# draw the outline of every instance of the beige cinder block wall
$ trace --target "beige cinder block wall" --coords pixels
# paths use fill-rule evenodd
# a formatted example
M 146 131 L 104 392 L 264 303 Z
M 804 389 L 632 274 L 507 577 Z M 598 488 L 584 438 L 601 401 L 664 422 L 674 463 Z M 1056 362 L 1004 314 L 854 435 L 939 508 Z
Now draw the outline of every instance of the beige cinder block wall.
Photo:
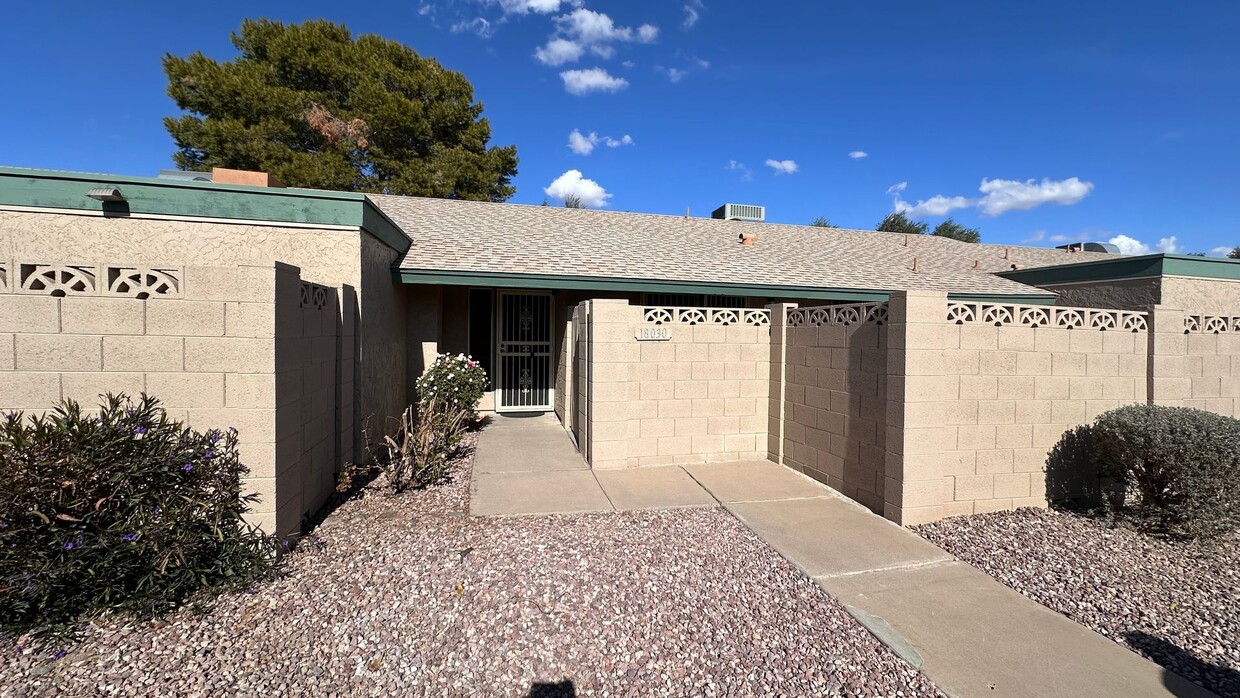
M 121 265 L 0 265 L 0 411 L 44 412 L 63 397 L 91 407 L 102 393 L 148 393 L 160 398 L 171 416 L 199 429 L 236 427 L 241 459 L 251 470 L 247 485 L 261 496 L 251 519 L 273 534 L 296 532 L 303 516 L 321 504 L 330 490 L 343 439 L 335 424 L 337 371 L 353 369 L 337 359 L 338 347 L 352 344 L 351 327 L 340 324 L 336 290 L 302 283 L 297 268 L 279 264 L 220 267 L 163 268 L 158 274 Z
M 1240 418 L 1240 312 L 1234 310 L 1229 314 L 1216 314 L 1208 312 L 1187 312 L 1159 306 L 1153 312 L 1155 350 L 1151 383 L 1159 403 L 1197 408 Z
M 407 332 L 403 325 L 405 314 L 392 314 L 405 300 L 405 289 L 394 284 L 389 267 L 397 254 L 368 233 L 355 228 L 172 219 L 105 217 L 80 210 L 64 213 L 0 210 L 0 260 L 12 266 L 27 263 L 86 263 L 114 262 L 128 268 L 185 268 L 189 274 L 200 268 L 228 268 L 240 265 L 270 266 L 277 261 L 299 267 L 303 279 L 336 289 L 342 323 L 355 321 L 347 313 L 362 314 L 354 351 L 357 373 L 352 380 L 358 414 L 398 414 L 406 402 L 404 393 Z M 360 457 L 350 444 L 349 458 Z
M 769 310 L 668 308 L 644 309 L 622 300 L 595 300 L 589 302 L 587 361 L 589 400 L 589 461 L 594 468 L 633 467 L 684 463 L 762 459 L 766 456 L 770 345 Z M 638 333 L 655 330 L 667 333 L 667 340 L 638 341 Z
M 870 303 L 788 309 L 785 324 L 774 323 L 772 353 L 780 350 L 777 332 L 785 343 L 784 361 L 782 462 L 834 488 L 879 513 L 883 513 L 886 459 L 887 335 L 885 303 Z

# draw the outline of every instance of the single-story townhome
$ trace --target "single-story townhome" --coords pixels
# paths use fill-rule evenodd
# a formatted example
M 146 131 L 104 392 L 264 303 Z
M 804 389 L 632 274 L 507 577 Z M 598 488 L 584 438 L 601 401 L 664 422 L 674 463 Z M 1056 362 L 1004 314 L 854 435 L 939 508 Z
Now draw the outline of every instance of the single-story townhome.
M 90 401 L 102 391 L 149 392 L 195 427 L 236 426 L 261 501 L 256 519 L 275 533 L 292 532 L 326 499 L 341 464 L 361 459 L 361 428 L 368 416 L 378 425 L 415 399 L 414 381 L 437 353 L 468 353 L 482 362 L 492 381 L 482 408 L 499 412 L 555 412 L 591 468 L 632 467 L 705 461 L 771 459 L 815 477 L 897 522 L 909 524 L 962 513 L 1043 504 L 1058 493 L 1043 473 L 1047 453 L 1065 430 L 1121 403 L 1158 401 L 1240 415 L 1240 261 L 1163 254 L 1128 256 L 1108 252 L 965 243 L 946 238 L 766 223 L 760 206 L 725 204 L 708 217 L 647 214 L 283 188 L 261 173 L 230 171 L 152 178 L 0 167 L 0 410 L 43 410 L 62 398 Z

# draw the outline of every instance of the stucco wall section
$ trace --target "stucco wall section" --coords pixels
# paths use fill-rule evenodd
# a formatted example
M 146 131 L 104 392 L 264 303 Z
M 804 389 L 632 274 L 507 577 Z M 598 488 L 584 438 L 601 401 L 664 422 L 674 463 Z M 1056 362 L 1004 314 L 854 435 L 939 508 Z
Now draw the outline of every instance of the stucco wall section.
M 360 297 L 360 325 L 358 329 L 357 362 L 360 368 L 360 404 L 366 415 L 374 414 L 376 423 L 385 423 L 388 417 L 398 417 L 411 400 L 407 387 L 408 332 L 405 324 L 409 316 L 406 287 L 394 282 L 391 270 L 399 254 L 367 233 L 362 233 L 360 241 L 361 278 Z
M 1183 309 L 1190 312 L 1217 315 L 1240 315 L 1240 281 L 1187 277 L 1167 276 L 1162 278 L 1162 291 L 1160 303 L 1167 307 Z
M 887 374 L 887 326 L 867 322 L 853 325 L 830 324 L 789 327 L 786 332 L 783 463 L 821 481 L 881 514 L 884 508 Z
M 1159 278 L 1152 278 L 1075 283 L 1041 286 L 1059 294 L 1057 304 L 1063 306 L 1140 310 L 1146 309 L 1161 302 L 1162 289 Z

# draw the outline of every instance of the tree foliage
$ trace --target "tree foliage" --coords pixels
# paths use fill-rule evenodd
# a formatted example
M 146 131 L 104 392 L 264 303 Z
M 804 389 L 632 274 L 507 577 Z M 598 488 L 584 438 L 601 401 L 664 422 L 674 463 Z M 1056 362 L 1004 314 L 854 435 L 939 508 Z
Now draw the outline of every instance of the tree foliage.
M 200 169 L 214 166 L 266 171 L 291 186 L 503 202 L 513 195 L 517 161 L 516 146 L 488 147 L 490 126 L 467 78 L 397 42 L 374 35 L 353 36 L 345 26 L 318 19 L 295 25 L 261 19 L 245 21 L 231 39 L 239 54 L 234 61 L 217 62 L 197 51 L 184 58 L 165 54 L 163 61 L 170 97 L 188 114 L 163 120 L 178 149 L 172 160 L 183 169 Z
M 1228 255 L 1227 254 L 1228 258 L 1235 259 L 1240 259 L 1240 246 L 1236 246 Z
M 910 220 L 903 212 L 893 212 L 885 217 L 875 229 L 880 232 L 887 232 L 911 234 L 917 235 L 926 234 L 929 225 L 924 222 Z
M 979 230 L 975 228 L 968 228 L 956 222 L 952 218 L 948 218 L 935 227 L 930 234 L 934 236 L 946 237 L 964 242 L 975 243 L 979 243 L 981 239 Z
M 832 223 L 825 217 L 819 216 L 812 221 L 810 225 L 814 227 L 834 227 Z

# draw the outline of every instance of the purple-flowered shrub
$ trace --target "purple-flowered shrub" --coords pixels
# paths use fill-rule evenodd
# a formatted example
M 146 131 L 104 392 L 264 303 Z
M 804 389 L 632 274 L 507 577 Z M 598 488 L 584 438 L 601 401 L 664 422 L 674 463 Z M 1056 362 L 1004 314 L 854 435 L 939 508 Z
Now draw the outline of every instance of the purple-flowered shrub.
M 236 430 L 197 432 L 170 418 L 155 398 L 144 395 L 135 402 L 124 396 L 105 395 L 98 411 L 85 411 L 74 401 L 65 401 L 46 416 L 5 415 L 0 427 L 0 618 L 0 629 L 7 633 L 34 631 L 46 638 L 61 636 L 77 622 L 109 609 L 141 617 L 165 613 L 188 599 L 223 589 L 242 587 L 268 574 L 274 563 L 275 542 L 242 520 L 255 496 L 241 494 L 241 480 L 249 470 L 238 460 Z

